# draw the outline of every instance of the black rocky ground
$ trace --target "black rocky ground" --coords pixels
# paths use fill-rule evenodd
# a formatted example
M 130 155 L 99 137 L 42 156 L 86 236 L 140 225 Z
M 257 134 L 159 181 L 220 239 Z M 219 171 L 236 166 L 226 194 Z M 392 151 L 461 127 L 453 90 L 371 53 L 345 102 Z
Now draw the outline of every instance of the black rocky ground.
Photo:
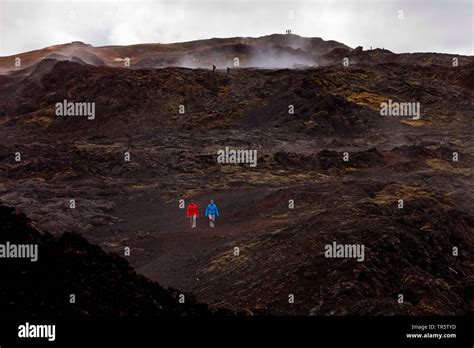
M 131 247 L 130 262 L 138 272 L 162 284 L 194 293 L 199 301 L 218 307 L 272 314 L 375 314 L 461 314 L 473 311 L 474 209 L 472 205 L 474 176 L 472 58 L 464 56 L 459 67 L 453 67 L 449 55 L 398 55 L 376 51 L 350 53 L 359 63 L 345 69 L 338 61 L 338 51 L 327 57 L 329 66 L 302 70 L 233 69 L 230 74 L 199 69 L 169 68 L 156 70 L 97 67 L 71 62 L 44 61 L 32 71 L 0 77 L 0 200 L 23 210 L 38 224 L 38 229 L 60 235 L 65 232 L 76 232 L 107 250 L 123 254 L 124 247 Z M 194 198 L 202 208 L 214 197 L 223 213 L 215 230 L 210 230 L 200 218 L 197 230 L 190 230 L 178 200 Z M 258 167 L 216 164 L 216 150 L 228 147 L 258 150 Z M 54 116 L 54 104 L 63 100 L 96 102 L 96 120 Z M 324 258 L 324 246 L 333 242 L 365 244 L 365 261 Z M 421 103 L 421 119 L 380 116 L 380 103 L 388 100 Z M 81 243 L 85 240 L 66 235 L 53 243 Z M 76 210 L 68 207 L 69 199 L 76 199 Z M 295 304 L 288 304 L 288 294 L 295 295 Z M 131 162 L 124 162 L 124 152 L 130 152 Z M 288 209 L 288 200 L 295 200 L 295 209 Z M 288 114 L 288 105 L 294 105 L 295 114 Z M 15 152 L 21 153 L 21 162 L 15 162 Z M 398 294 L 404 294 L 404 304 L 398 303 Z M 399 198 L 404 200 L 404 209 L 398 209 Z M 185 114 L 179 114 L 179 105 L 185 105 Z M 234 256 L 234 247 L 240 247 L 240 256 Z M 453 247 L 458 247 L 459 255 L 453 256 Z M 342 160 L 347 151 L 350 160 Z

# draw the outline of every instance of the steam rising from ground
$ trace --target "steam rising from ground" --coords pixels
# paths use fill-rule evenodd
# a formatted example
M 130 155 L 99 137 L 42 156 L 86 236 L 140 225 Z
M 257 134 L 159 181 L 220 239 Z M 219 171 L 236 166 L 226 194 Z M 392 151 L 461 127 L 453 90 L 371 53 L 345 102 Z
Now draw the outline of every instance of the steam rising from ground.
M 313 53 L 306 49 L 299 37 L 295 36 L 280 36 L 275 38 L 276 42 L 251 42 L 244 39 L 235 44 L 222 47 L 215 48 L 213 52 L 205 50 L 184 56 L 174 66 L 190 68 L 212 68 L 213 63 L 219 69 L 223 69 L 237 67 L 251 67 L 269 69 L 297 68 L 306 67 L 313 67 L 318 65 L 318 60 Z
M 312 57 L 301 55 L 293 55 L 285 53 L 281 53 L 276 50 L 265 50 L 245 59 L 239 59 L 238 67 L 252 67 L 266 69 L 291 69 L 307 67 L 314 67 L 318 65 L 316 59 Z M 200 68 L 212 68 L 213 63 L 218 69 L 235 68 L 234 60 L 224 59 L 216 59 L 211 61 L 207 60 L 201 61 L 188 55 L 184 57 L 176 64 L 170 64 L 164 66 L 176 66 L 193 69 Z
M 289 48 L 283 51 L 275 48 L 260 51 L 254 56 L 250 58 L 247 64 L 253 67 L 273 69 L 288 68 L 294 68 L 306 66 L 308 67 L 317 65 L 316 59 L 300 49 L 296 50 Z

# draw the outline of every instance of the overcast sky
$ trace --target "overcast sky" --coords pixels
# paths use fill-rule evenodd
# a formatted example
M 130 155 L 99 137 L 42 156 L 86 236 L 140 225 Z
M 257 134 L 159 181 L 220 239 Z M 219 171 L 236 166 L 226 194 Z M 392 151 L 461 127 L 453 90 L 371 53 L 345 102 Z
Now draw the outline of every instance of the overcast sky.
M 294 0 L 290 1 L 260 0 L 153 0 L 110 0 L 104 1 L 84 0 L 80 1 L 58 0 L 49 1 L 37 0 L 0 0 L 0 56 L 11 55 L 52 45 L 78 40 L 97 46 L 110 45 L 122 45 L 153 42 L 165 43 L 217 37 L 250 36 L 254 37 L 276 33 L 285 33 L 285 29 L 291 29 L 292 33 L 304 36 L 336 40 L 352 47 L 363 46 L 383 47 L 396 52 L 441 52 L 474 55 L 474 0 Z

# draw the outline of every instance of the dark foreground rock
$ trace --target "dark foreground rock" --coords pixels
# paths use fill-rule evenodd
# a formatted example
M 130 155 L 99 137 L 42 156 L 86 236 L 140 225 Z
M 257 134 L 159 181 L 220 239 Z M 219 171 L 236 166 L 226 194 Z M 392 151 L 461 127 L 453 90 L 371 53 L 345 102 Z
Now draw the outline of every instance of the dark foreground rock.
M 136 273 L 125 259 L 115 254 L 106 253 L 99 247 L 91 244 L 79 235 L 66 233 L 59 238 L 38 231 L 33 223 L 23 214 L 10 207 L 0 206 L 0 245 L 26 245 L 38 245 L 38 260 L 34 262 L 25 258 L 1 258 L 0 276 L 2 280 L 0 284 L 0 319 L 39 317 L 69 318 L 88 317 L 132 317 L 179 316 L 195 315 L 204 316 L 228 313 L 224 311 L 210 311 L 206 305 L 197 303 L 191 294 L 185 294 L 185 304 L 179 303 L 180 292 L 173 289 L 166 289 Z M 70 303 L 71 295 L 75 295 L 75 303 Z

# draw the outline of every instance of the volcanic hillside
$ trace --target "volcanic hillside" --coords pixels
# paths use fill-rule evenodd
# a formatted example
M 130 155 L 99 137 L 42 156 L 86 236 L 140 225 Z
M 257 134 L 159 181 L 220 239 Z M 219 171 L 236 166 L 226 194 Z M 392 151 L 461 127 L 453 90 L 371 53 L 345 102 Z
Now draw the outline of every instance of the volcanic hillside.
M 37 50 L 0 58 L 0 73 L 20 71 L 38 63 L 45 59 L 64 60 L 97 66 L 127 67 L 132 69 L 178 67 L 211 69 L 213 64 L 219 69 L 239 67 L 278 68 L 297 68 L 312 67 L 324 65 L 341 65 L 344 58 L 348 58 L 351 64 L 389 62 L 407 63 L 421 65 L 452 65 L 454 57 L 462 66 L 470 62 L 468 57 L 456 55 L 430 53 L 396 54 L 380 47 L 364 51 L 362 47 L 351 48 L 342 43 L 331 40 L 326 41 L 320 38 L 307 38 L 292 34 L 274 34 L 255 38 L 249 37 L 217 38 L 187 42 L 167 44 L 154 43 L 125 46 L 111 46 L 95 47 L 89 44 L 77 41 L 66 44 L 52 46 Z M 19 57 L 21 65 L 17 65 Z
M 320 38 L 307 38 L 296 35 L 286 35 L 275 34 L 256 38 L 239 37 L 229 38 L 219 38 L 171 44 L 145 44 L 125 46 L 112 46 L 96 47 L 80 42 L 73 42 L 69 44 L 57 45 L 38 50 L 7 57 L 0 57 L 0 72 L 23 69 L 37 63 L 43 59 L 70 60 L 100 66 L 105 64 L 117 67 L 124 66 L 128 57 L 131 68 L 160 68 L 172 66 L 195 68 L 199 67 L 210 68 L 214 64 L 223 70 L 228 66 L 233 67 L 237 56 L 239 60 L 238 64 L 243 67 L 253 66 L 257 67 L 280 68 L 306 65 L 311 66 L 318 64 L 319 57 L 336 48 L 350 49 L 347 45 L 334 41 L 325 41 Z M 15 58 L 21 58 L 21 67 L 15 67 Z
M 459 66 L 452 66 L 453 56 L 433 53 L 396 55 L 385 50 L 350 50 L 345 47 L 324 47 L 320 40 L 300 39 L 314 45 L 293 48 L 322 56 L 325 65 L 306 69 L 281 69 L 231 68 L 231 72 L 171 67 L 161 69 L 97 66 L 81 61 L 31 58 L 32 66 L 0 76 L 0 201 L 19 208 L 36 222 L 39 229 L 60 237 L 64 232 L 75 232 L 104 249 L 123 254 L 124 247 L 131 247 L 128 259 L 137 272 L 166 286 L 194 293 L 198 300 L 215 308 L 246 310 L 252 313 L 315 315 L 463 314 L 473 312 L 474 193 L 473 88 L 474 57 L 459 57 Z M 96 52 L 129 49 L 145 60 L 148 46 L 170 51 L 202 49 L 209 44 L 210 52 L 222 52 L 230 42 L 214 40 L 163 46 L 144 45 L 144 51 L 123 47 L 95 48 L 93 53 L 108 66 L 115 55 Z M 257 165 L 217 163 L 217 153 L 224 148 L 257 150 Z M 95 103 L 95 118 L 55 116 L 56 105 L 65 101 Z M 365 246 L 365 260 L 325 257 L 325 247 L 335 242 Z M 390 101 L 420 103 L 420 116 L 381 116 L 381 104 Z M 63 248 L 66 258 L 82 255 L 67 249 L 79 250 L 86 240 L 66 234 L 59 239 L 40 239 Z M 190 198 L 199 203 L 201 216 L 196 230 L 191 230 L 179 200 L 189 203 Z M 202 215 L 210 199 L 216 200 L 221 212 L 216 228 L 210 229 Z M 120 260 L 136 291 L 163 291 L 134 274 Z M 109 258 L 88 244 L 83 248 L 97 251 L 94 257 Z M 341 61 L 347 53 L 351 64 L 346 68 Z M 263 48 L 270 37 L 255 39 Z M 287 302 L 291 293 L 296 302 Z

